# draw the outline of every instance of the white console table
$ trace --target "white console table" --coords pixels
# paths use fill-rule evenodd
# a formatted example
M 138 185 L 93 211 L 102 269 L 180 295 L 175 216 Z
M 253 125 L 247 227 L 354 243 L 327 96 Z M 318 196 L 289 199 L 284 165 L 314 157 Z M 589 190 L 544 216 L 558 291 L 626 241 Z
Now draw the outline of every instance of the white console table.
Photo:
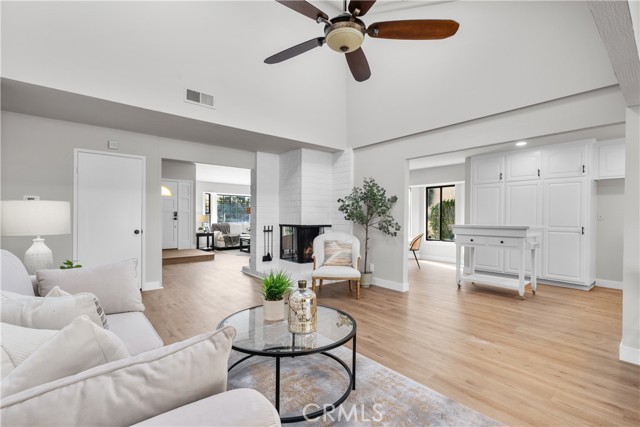
M 470 247 L 470 266 L 471 274 L 462 278 L 477 283 L 482 283 L 498 287 L 517 290 L 521 298 L 524 299 L 525 287 L 525 264 L 527 251 L 530 251 L 531 261 L 531 289 L 535 295 L 537 282 L 536 278 L 537 250 L 540 246 L 542 227 L 518 226 L 464 225 L 453 225 L 452 229 L 455 234 L 456 254 L 456 282 L 459 289 L 461 285 L 461 246 Z M 476 247 L 500 247 L 519 250 L 519 272 L 518 279 L 494 276 L 475 273 L 475 251 Z

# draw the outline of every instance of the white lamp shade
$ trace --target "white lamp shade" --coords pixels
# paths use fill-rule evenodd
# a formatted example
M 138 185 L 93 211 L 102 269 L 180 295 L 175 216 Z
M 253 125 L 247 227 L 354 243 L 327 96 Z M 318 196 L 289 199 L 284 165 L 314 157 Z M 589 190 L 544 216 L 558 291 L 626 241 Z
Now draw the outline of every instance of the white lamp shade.
M 10 201 L 2 201 L 0 214 L 1 218 L 1 234 L 4 236 L 33 236 L 54 235 L 71 234 L 70 213 L 70 202 L 65 201 L 19 200 L 12 200 Z
M 208 223 L 209 220 L 209 216 L 207 215 L 198 215 L 198 222 L 203 223 Z

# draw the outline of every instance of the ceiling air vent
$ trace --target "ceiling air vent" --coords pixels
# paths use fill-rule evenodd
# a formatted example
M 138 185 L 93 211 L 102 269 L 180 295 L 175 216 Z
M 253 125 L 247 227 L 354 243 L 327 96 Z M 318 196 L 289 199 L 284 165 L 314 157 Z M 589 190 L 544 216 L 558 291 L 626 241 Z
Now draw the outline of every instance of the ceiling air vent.
M 185 102 L 201 105 L 209 108 L 213 108 L 214 104 L 214 97 L 211 95 L 203 93 L 190 89 L 186 89 L 185 98 Z

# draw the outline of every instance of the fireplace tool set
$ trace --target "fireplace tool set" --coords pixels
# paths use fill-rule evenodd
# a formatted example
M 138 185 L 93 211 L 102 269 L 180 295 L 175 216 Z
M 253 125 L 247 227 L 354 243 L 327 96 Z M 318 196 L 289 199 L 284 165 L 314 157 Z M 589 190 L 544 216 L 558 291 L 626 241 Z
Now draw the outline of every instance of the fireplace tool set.
M 272 261 L 273 243 L 273 226 L 264 226 L 263 228 L 264 240 L 265 244 L 264 245 L 264 250 L 265 254 L 263 255 L 262 260 L 264 262 Z

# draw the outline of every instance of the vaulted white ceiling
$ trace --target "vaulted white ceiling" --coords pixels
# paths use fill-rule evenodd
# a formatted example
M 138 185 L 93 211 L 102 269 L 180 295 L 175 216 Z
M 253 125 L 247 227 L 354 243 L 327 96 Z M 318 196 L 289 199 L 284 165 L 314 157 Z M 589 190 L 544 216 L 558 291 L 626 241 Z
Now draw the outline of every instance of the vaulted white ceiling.
M 398 2 L 376 5 L 365 19 L 367 23 L 392 19 L 451 18 L 461 22 L 459 34 L 447 40 L 423 42 L 367 39 L 363 46 L 372 69 L 372 77 L 364 83 L 355 83 L 349 73 L 343 57 L 324 46 L 277 65 L 264 65 L 263 58 L 298 43 L 323 35 L 323 26 L 272 1 L 205 2 L 2 2 L 2 77 L 162 114 L 225 127 L 226 132 L 242 131 L 243 149 L 250 147 L 260 151 L 261 135 L 272 137 L 270 144 L 288 144 L 292 141 L 326 147 L 331 150 L 367 145 L 617 84 L 587 5 L 583 2 L 522 2 L 518 1 Z M 215 110 L 184 103 L 183 92 L 187 87 L 215 95 Z M 342 2 L 312 2 L 332 16 L 338 13 Z M 215 134 L 223 129 L 211 127 L 209 143 L 216 143 Z

